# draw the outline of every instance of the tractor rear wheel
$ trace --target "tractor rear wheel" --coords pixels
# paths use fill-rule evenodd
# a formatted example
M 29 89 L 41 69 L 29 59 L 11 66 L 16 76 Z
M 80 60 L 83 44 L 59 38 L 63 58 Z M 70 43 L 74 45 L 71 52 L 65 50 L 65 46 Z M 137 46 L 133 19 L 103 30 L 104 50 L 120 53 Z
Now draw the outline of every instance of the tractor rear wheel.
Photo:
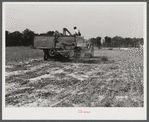
M 56 50 L 54 49 L 50 49 L 49 51 L 49 55 L 53 57 L 56 55 Z

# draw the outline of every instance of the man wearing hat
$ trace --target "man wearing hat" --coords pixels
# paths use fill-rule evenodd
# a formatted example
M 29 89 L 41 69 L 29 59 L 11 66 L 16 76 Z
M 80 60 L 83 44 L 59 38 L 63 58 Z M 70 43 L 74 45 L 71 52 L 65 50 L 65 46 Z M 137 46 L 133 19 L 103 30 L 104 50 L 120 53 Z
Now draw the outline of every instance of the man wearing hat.
M 78 31 L 77 27 L 74 27 L 75 35 L 77 36 L 81 36 L 81 34 L 79 30 Z

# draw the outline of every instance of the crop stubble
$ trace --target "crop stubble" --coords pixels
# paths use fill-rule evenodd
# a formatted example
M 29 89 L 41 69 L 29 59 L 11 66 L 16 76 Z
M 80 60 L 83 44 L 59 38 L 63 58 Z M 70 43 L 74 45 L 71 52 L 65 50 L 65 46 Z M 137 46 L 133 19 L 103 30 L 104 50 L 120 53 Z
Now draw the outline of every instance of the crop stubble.
M 95 50 L 95 57 L 88 59 L 79 59 L 76 61 L 71 60 L 65 61 L 58 61 L 54 60 L 42 61 L 39 57 L 37 60 L 33 59 L 25 63 L 26 61 L 19 63 L 15 63 L 10 60 L 6 60 L 6 67 L 5 94 L 5 106 L 8 107 L 143 107 L 144 99 L 144 95 L 143 88 L 144 90 L 143 81 L 143 57 L 142 50 L 133 49 L 125 50 L 103 50 Z

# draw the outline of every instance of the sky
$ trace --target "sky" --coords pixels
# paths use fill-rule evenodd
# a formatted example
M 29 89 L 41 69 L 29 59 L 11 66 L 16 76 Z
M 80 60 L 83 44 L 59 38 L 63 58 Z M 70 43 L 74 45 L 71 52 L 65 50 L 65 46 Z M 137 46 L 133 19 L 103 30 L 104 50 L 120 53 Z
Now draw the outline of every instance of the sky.
M 116 36 L 129 37 L 139 37 L 139 38 L 144 36 L 144 29 L 145 29 L 144 25 L 146 18 L 145 19 L 146 13 L 146 7 L 145 3 L 141 2 L 134 3 L 128 2 L 129 3 L 116 2 L 118 3 L 109 2 L 105 3 L 101 2 L 78 2 L 74 3 L 66 2 L 61 3 L 55 2 L 56 3 L 48 2 L 37 2 L 31 3 L 22 2 L 18 3 L 12 2 L 14 3 L 4 3 L 3 11 L 4 13 L 4 23 L 5 30 L 12 32 L 17 31 L 21 32 L 27 28 L 37 33 L 45 33 L 48 31 L 53 31 L 57 30 L 62 33 L 63 28 L 67 28 L 71 33 L 74 33 L 73 27 L 76 26 L 80 31 L 82 35 L 87 39 L 91 38 L 95 38 L 99 36 L 103 38 L 106 36 L 112 37 Z

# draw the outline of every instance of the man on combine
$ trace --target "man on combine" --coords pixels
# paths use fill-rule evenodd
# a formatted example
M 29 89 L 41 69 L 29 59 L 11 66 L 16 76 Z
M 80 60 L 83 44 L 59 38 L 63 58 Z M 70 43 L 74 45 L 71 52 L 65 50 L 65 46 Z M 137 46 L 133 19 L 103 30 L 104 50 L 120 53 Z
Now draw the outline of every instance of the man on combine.
M 77 36 L 81 36 L 81 34 L 79 30 L 78 31 L 77 27 L 74 27 L 75 35 Z

